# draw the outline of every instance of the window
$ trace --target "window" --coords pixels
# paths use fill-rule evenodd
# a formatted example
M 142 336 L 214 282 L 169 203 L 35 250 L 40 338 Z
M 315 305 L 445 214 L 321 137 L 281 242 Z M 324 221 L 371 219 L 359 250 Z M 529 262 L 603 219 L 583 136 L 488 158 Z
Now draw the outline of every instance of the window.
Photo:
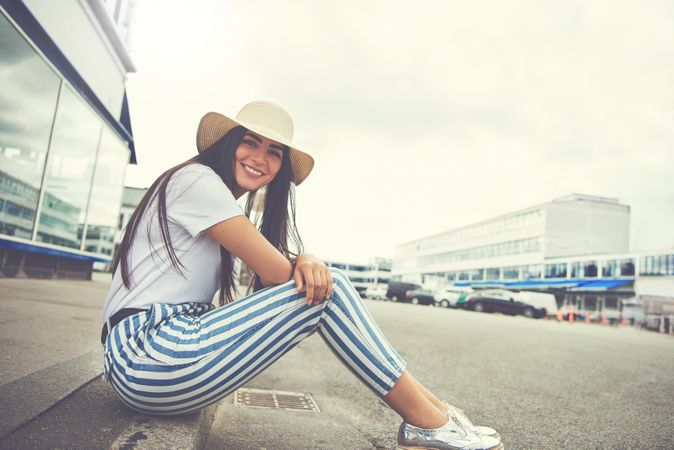
M 595 296 L 585 296 L 584 299 L 584 309 L 588 311 L 596 311 L 597 309 L 597 297 Z
M 522 275 L 524 279 L 538 279 L 542 278 L 542 266 L 540 265 L 528 265 L 523 268 L 523 273 Z
M 567 263 L 559 263 L 555 264 L 545 264 L 545 279 L 556 278 L 566 278 L 567 274 Z
M 578 278 L 583 277 L 583 272 L 584 274 L 583 268 L 583 264 L 579 262 L 574 262 L 572 263 L 571 264 L 571 277 L 574 278 Z
M 445 262 L 471 260 L 485 259 L 503 256 L 541 251 L 543 243 L 543 237 L 537 237 L 528 239 L 504 242 L 490 245 L 459 250 L 443 253 L 437 253 L 435 254 L 406 259 L 401 262 L 395 262 L 401 267 L 411 267 L 436 264 Z
M 87 224 L 85 243 L 85 247 L 89 246 L 89 240 L 96 238 L 90 235 L 90 230 L 95 230 L 100 235 L 114 236 L 115 232 L 117 210 L 109 205 L 120 205 L 122 196 L 122 186 L 119 181 L 124 179 L 124 174 L 129 156 L 129 152 L 124 143 L 115 136 L 108 128 L 104 127 L 96 162 L 96 166 L 86 220 Z M 114 247 L 113 239 L 108 239 L 103 243 L 99 243 L 100 253 L 111 254 Z
M 604 309 L 613 310 L 618 310 L 618 297 L 614 296 L 609 296 L 605 298 L 604 303 Z
M 47 65 L 4 16 L 0 13 L 0 84 L 0 103 L 2 107 L 0 125 L 0 199 L 21 198 L 21 208 L 11 210 L 4 207 L 5 214 L 0 215 L 0 233 L 27 239 L 31 239 L 34 219 L 53 119 L 61 80 Z
M 504 280 L 510 280 L 519 279 L 520 275 L 519 274 L 519 268 L 517 267 L 507 267 L 503 268 L 503 276 Z
M 620 275 L 623 276 L 634 276 L 635 274 L 635 265 L 633 260 L 631 259 L 625 259 L 621 261 L 621 271 Z
M 674 275 L 674 255 L 652 255 L 641 257 L 640 275 L 659 276 Z
M 486 278 L 489 282 L 490 281 L 500 280 L 500 268 L 490 268 L 486 270 Z
M 584 272 L 583 277 L 589 278 L 590 277 L 597 277 L 598 273 L 598 271 L 596 261 L 587 261 L 581 264 L 583 264 L 583 270 Z
M 620 275 L 620 265 L 618 260 L 608 260 L 604 262 L 602 269 L 602 277 L 615 277 Z
M 470 280 L 473 281 L 482 281 L 484 278 L 484 270 L 482 269 L 477 269 L 475 270 L 471 270 L 470 273 Z
M 102 127 L 102 123 L 92 110 L 73 93 L 70 88 L 63 87 L 56 115 L 44 188 L 46 191 L 38 226 L 37 240 L 73 248 L 80 248 L 81 241 L 95 162 Z M 45 216 L 59 217 L 67 226 L 58 230 L 53 229 L 43 218 Z M 52 200 L 47 202 L 47 194 Z

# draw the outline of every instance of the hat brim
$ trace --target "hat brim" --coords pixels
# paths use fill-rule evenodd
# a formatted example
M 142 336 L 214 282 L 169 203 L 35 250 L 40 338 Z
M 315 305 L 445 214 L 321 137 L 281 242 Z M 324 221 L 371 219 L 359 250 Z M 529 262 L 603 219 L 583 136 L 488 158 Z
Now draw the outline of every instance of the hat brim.
M 309 175 L 313 168 L 314 164 L 314 159 L 308 154 L 298 149 L 290 142 L 278 133 L 268 128 L 258 125 L 235 120 L 215 112 L 209 112 L 202 117 L 199 124 L 196 138 L 197 150 L 200 152 L 208 148 L 217 142 L 228 132 L 237 126 L 241 126 L 262 136 L 280 143 L 288 147 L 290 163 L 293 175 L 293 181 L 296 185 L 300 185 Z

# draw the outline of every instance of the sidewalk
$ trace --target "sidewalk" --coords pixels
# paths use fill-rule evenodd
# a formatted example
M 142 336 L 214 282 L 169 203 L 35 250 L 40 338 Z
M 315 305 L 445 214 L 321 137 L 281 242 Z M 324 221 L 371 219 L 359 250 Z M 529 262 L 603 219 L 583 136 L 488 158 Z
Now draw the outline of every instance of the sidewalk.
M 338 361 L 318 335 L 314 334 L 305 340 L 245 386 L 247 388 L 310 393 L 320 409 L 319 413 L 311 412 L 249 407 L 234 404 L 232 395 L 218 403 L 213 423 L 204 448 L 210 449 L 221 448 L 244 450 L 273 449 L 395 449 L 397 431 L 401 419 L 370 391 Z
M 310 393 L 320 407 L 320 413 L 258 408 L 235 405 L 231 395 L 199 413 L 178 418 L 156 418 L 135 413 L 122 405 L 107 384 L 101 381 L 102 363 L 100 344 L 100 312 L 109 281 L 99 278 L 94 281 L 0 279 L 0 401 L 4 408 L 0 423 L 0 449 L 71 448 L 102 449 L 206 448 L 267 449 L 293 448 L 348 449 L 394 448 L 399 419 L 339 363 L 317 335 L 312 336 L 244 387 Z
M 99 273 L 94 281 L 12 279 L 0 278 L 0 404 L 2 408 L 0 423 L 0 449 L 67 448 L 105 449 L 116 448 L 198 448 L 215 410 L 210 407 L 200 414 L 170 419 L 150 418 L 130 411 L 120 403 L 108 385 L 101 381 L 102 359 L 100 340 L 101 309 L 109 282 L 109 275 Z

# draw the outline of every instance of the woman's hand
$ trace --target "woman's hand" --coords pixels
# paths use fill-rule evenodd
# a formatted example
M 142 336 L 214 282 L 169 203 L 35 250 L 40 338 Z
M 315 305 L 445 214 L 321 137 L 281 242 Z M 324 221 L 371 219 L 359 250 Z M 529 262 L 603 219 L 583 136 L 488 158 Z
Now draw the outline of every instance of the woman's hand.
M 308 254 L 302 254 L 297 257 L 293 277 L 299 293 L 306 289 L 306 299 L 308 305 L 321 303 L 324 300 L 328 300 L 332 294 L 333 290 L 332 278 L 330 270 L 325 263 L 312 255 Z

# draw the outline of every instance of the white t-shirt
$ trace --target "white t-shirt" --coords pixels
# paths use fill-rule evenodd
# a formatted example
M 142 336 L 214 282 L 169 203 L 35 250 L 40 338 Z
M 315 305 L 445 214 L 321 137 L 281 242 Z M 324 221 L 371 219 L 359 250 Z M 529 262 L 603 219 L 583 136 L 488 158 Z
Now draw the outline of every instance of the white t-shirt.
M 181 168 L 171 178 L 167 187 L 166 208 L 170 237 L 175 253 L 182 265 L 183 276 L 170 266 L 170 260 L 161 236 L 156 196 L 149 206 L 138 225 L 129 256 L 129 265 L 132 281 L 130 290 L 124 287 L 121 275 L 121 262 L 115 271 L 103 310 L 103 322 L 122 308 L 148 309 L 154 303 L 179 304 L 189 302 L 211 303 L 215 293 L 219 287 L 221 259 L 219 243 L 202 231 L 215 224 L 244 213 L 231 192 L 220 178 L 211 168 L 197 163 Z

